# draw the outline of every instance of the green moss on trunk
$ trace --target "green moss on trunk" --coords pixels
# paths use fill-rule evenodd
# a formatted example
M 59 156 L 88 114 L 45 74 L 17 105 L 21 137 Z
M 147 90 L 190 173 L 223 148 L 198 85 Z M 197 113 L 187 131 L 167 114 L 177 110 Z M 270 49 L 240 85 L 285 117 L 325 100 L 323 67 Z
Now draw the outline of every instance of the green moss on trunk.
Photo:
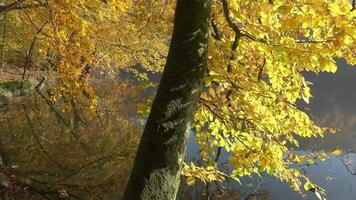
M 206 70 L 209 23 L 211 8 L 211 0 L 178 0 L 176 9 L 173 34 L 167 61 L 157 93 L 141 140 L 132 172 L 126 191 L 124 198 L 126 200 L 146 200 L 150 199 L 165 200 L 175 199 L 180 181 L 180 172 L 187 144 L 192 118 L 197 106 L 202 86 L 202 80 Z

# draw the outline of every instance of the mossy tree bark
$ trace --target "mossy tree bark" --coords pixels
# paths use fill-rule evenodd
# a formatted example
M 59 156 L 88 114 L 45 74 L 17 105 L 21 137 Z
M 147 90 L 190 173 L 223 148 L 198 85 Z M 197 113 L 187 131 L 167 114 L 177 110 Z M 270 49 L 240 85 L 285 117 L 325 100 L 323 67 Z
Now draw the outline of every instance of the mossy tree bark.
M 166 64 L 154 102 L 142 136 L 129 182 L 124 197 L 125 200 L 171 200 L 175 199 L 180 183 L 180 172 L 185 153 L 188 138 L 191 126 L 192 119 L 196 109 L 202 87 L 202 80 L 206 71 L 207 53 L 211 6 L 211 0 L 178 0 L 175 13 L 174 27 L 168 56 Z

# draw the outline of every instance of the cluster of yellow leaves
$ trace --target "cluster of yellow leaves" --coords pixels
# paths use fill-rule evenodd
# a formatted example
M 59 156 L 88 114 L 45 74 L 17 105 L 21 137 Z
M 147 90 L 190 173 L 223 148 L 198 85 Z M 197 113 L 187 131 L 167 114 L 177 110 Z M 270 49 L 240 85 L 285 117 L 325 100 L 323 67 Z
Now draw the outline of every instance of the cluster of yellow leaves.
M 109 1 L 92 1 L 89 3 L 86 1 L 62 1 L 54 0 L 49 2 L 48 8 L 51 16 L 50 20 L 51 26 L 48 27 L 49 35 L 51 36 L 45 45 L 46 48 L 50 47 L 54 47 L 53 53 L 58 55 L 59 61 L 55 67 L 59 69 L 56 74 L 56 78 L 59 82 L 61 87 L 61 94 L 66 93 L 70 93 L 67 95 L 77 95 L 71 91 L 81 94 L 85 91 L 92 100 L 94 105 L 96 102 L 86 79 L 90 72 L 90 69 L 94 67 L 101 67 L 109 64 L 113 59 L 103 59 L 106 54 L 110 54 L 110 50 L 104 49 L 101 44 L 105 37 L 112 39 L 112 34 L 115 34 L 116 27 L 120 22 L 122 17 L 129 7 L 130 0 L 120 1 L 113 0 Z
M 206 184 L 207 183 L 216 181 L 221 182 L 225 180 L 228 176 L 225 174 L 219 171 L 214 167 L 213 166 L 203 167 L 198 167 L 196 166 L 192 163 L 188 165 L 189 164 L 184 163 L 183 166 L 181 174 L 182 175 L 187 177 L 187 180 L 186 180 L 189 185 L 194 185 L 196 182 L 196 180 L 199 180 Z
M 209 74 L 205 81 L 206 89 L 201 97 L 199 109 L 195 116 L 197 141 L 201 146 L 201 157 L 209 163 L 213 163 L 217 148 L 224 148 L 226 152 L 230 152 L 230 166 L 234 168 L 233 176 L 237 177 L 265 171 L 289 183 L 294 190 L 301 191 L 301 179 L 308 179 L 296 169 L 291 168 L 294 162 L 286 157 L 290 150 L 286 144 L 299 146 L 295 136 L 306 137 L 312 137 L 323 136 L 325 131 L 330 129 L 317 126 L 297 101 L 303 101 L 307 104 L 312 96 L 310 90 L 310 83 L 305 80 L 302 71 L 321 72 L 335 72 L 337 68 L 333 58 L 345 58 L 349 64 L 356 64 L 355 37 L 356 33 L 355 24 L 356 10 L 352 11 L 351 3 L 346 0 L 300 0 L 296 1 L 276 0 L 249 1 L 235 0 L 227 1 L 228 15 L 239 31 L 234 31 L 227 19 L 222 1 L 214 1 L 214 8 L 213 21 L 221 37 L 220 39 L 212 38 L 209 51 Z M 236 51 L 233 47 L 234 43 L 238 43 Z M 332 154 L 341 153 L 337 151 Z
M 58 0 L 48 0 L 43 6 L 29 9 L 21 9 L 7 13 L 11 16 L 13 24 L 24 29 L 24 37 L 17 39 L 22 40 L 28 39 L 29 43 L 36 36 L 34 61 L 37 61 L 36 65 L 42 69 L 46 68 L 48 73 L 43 73 L 43 75 L 52 77 L 56 84 L 52 100 L 85 94 L 92 99 L 92 105 L 97 104 L 88 77 L 93 69 L 101 70 L 110 78 L 117 78 L 118 70 L 128 70 L 142 80 L 148 80 L 147 74 L 131 66 L 142 65 L 147 72 L 161 72 L 168 49 L 168 44 L 172 23 L 166 23 L 172 20 L 175 2 L 153 1 L 140 0 L 136 1 L 128 0 L 109 0 L 105 1 L 99 0 L 90 1 Z M 35 5 L 39 3 L 34 0 L 27 0 L 21 3 L 28 5 Z
M 42 75 L 52 76 L 56 83 L 56 88 L 54 98 L 70 96 L 77 96 L 84 93 L 91 98 L 94 105 L 96 101 L 93 94 L 92 89 L 88 84 L 87 77 L 91 69 L 95 66 L 102 66 L 112 61 L 112 59 L 102 59 L 102 54 L 109 54 L 108 50 L 102 48 L 100 38 L 105 33 L 113 33 L 115 26 L 120 22 L 131 5 L 131 0 L 113 0 L 105 1 L 97 0 L 93 1 L 49 0 L 36 8 L 15 10 L 8 13 L 14 20 L 11 22 L 25 30 L 23 39 L 34 40 L 32 45 L 36 48 L 33 60 L 38 60 L 37 65 L 42 68 L 46 68 L 48 73 Z M 39 5 L 38 1 L 31 0 L 27 0 L 18 5 Z

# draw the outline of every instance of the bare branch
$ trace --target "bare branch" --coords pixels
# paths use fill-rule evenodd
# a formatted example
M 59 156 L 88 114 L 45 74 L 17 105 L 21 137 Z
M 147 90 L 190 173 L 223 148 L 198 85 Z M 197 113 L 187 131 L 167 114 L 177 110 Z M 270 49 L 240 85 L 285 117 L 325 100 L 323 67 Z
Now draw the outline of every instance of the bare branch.
M 223 37 L 221 32 L 218 28 L 216 24 L 212 18 L 211 23 L 211 25 L 213 29 L 213 31 L 212 35 L 216 40 L 220 41 L 222 38 Z
M 228 4 L 228 0 L 221 0 L 223 5 L 223 9 L 225 18 L 227 21 L 230 28 L 233 29 L 234 32 L 238 35 L 242 34 L 240 32 L 240 31 L 239 27 L 234 23 L 230 15 L 230 12 Z

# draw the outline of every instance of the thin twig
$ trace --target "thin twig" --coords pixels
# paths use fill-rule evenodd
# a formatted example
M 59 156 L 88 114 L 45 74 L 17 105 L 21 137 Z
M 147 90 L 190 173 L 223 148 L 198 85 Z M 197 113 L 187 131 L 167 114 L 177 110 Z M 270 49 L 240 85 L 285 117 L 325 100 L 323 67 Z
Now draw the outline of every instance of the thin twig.
M 37 39 L 39 35 L 42 31 L 45 26 L 48 22 L 45 22 L 37 32 L 36 32 L 35 36 L 32 41 L 31 44 L 27 57 L 27 60 L 25 65 L 24 68 L 22 76 L 22 79 L 20 87 L 21 91 L 23 90 L 23 85 L 25 80 L 25 76 L 28 68 L 32 59 L 32 55 L 34 50 Z
M 50 154 L 46 151 L 39 138 L 35 131 L 32 123 L 29 116 L 25 105 L 23 103 L 23 107 L 28 124 L 30 126 L 31 132 L 32 133 L 34 137 L 36 142 L 41 150 L 45 155 L 46 157 L 60 168 L 64 170 L 69 170 L 69 169 L 60 164 L 60 163 L 50 156 Z

